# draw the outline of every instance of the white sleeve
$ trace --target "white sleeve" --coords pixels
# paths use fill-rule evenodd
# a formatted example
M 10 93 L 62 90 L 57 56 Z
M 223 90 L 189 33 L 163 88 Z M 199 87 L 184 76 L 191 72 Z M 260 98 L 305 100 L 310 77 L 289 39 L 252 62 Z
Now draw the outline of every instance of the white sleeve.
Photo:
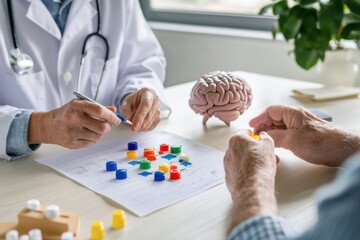
M 129 18 L 128 24 L 126 27 L 124 44 L 122 53 L 120 59 L 120 75 L 118 81 L 117 91 L 118 95 L 114 102 L 119 104 L 123 97 L 130 93 L 138 90 L 144 87 L 148 87 L 154 89 L 160 98 L 162 110 L 171 110 L 165 103 L 166 101 L 164 98 L 164 86 L 166 62 L 161 46 L 150 28 L 144 17 L 139 4 L 139 1 L 135 0 L 128 1 L 130 5 L 128 10 Z
M 19 113 L 21 110 L 17 108 L 9 106 L 5 105 L 7 106 L 0 106 L 0 158 L 3 159 L 10 160 L 11 158 L 12 157 L 8 156 L 6 152 L 7 136 L 12 122 L 17 113 Z

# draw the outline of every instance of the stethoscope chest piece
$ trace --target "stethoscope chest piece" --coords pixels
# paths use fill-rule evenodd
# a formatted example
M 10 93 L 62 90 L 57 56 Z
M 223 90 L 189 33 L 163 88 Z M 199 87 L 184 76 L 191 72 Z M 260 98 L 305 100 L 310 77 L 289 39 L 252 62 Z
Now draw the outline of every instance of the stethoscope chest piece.
M 34 67 L 34 63 L 32 59 L 29 55 L 22 53 L 20 49 L 15 49 L 11 51 L 9 59 L 11 67 L 12 67 L 13 71 L 19 75 L 22 75 L 27 74 L 32 71 L 33 67 Z

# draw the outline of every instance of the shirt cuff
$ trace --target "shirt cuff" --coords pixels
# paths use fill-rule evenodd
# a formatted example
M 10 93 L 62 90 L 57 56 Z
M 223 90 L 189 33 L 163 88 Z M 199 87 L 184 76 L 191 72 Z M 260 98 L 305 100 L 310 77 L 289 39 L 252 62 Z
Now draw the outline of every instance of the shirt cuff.
M 12 122 L 7 136 L 6 149 L 7 154 L 11 157 L 17 157 L 32 153 L 34 151 L 39 148 L 40 144 L 34 144 L 28 145 L 28 128 L 31 111 L 27 110 L 23 110 L 16 115 Z
M 288 221 L 280 217 L 266 216 L 255 216 L 250 218 L 236 226 L 231 232 L 227 239 L 228 240 L 239 240 L 243 239 L 250 240 L 259 240 L 263 239 L 282 240 L 290 238 L 296 236 L 291 226 Z

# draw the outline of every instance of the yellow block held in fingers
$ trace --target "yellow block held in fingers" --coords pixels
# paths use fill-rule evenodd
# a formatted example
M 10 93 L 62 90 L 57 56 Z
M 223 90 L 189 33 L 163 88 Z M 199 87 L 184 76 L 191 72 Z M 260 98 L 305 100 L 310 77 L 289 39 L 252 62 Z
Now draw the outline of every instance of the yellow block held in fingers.
M 260 138 L 260 136 L 251 131 L 250 131 L 249 135 L 255 139 L 255 140 L 259 140 Z

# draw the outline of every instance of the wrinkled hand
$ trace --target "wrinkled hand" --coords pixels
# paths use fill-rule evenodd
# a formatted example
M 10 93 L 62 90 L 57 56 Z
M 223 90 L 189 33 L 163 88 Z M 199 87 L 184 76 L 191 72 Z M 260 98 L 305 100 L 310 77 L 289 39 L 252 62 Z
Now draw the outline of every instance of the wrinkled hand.
M 311 163 L 332 166 L 339 166 L 348 157 L 360 149 L 360 142 L 359 137 L 349 132 L 335 127 L 330 123 L 319 118 L 302 108 L 283 106 L 271 106 L 258 116 L 252 119 L 249 123 L 256 133 L 266 131 L 274 140 L 275 146 L 291 150 L 297 156 Z
M 276 162 L 277 162 L 274 150 L 274 143 L 270 136 L 263 131 L 260 135 L 260 139 L 256 140 L 249 136 L 249 132 L 247 130 L 243 130 L 229 140 L 229 146 L 224 157 L 224 165 L 226 177 L 226 184 L 234 200 L 243 186 L 243 184 L 254 177 L 266 178 L 273 181 L 276 171 Z
M 47 143 L 56 144 L 73 149 L 90 146 L 94 144 L 99 140 L 107 133 L 111 131 L 113 125 L 118 125 L 122 121 L 116 117 L 113 113 L 117 109 L 114 107 L 110 107 L 106 108 L 94 103 L 80 100 L 73 100 L 61 107 L 47 112 L 33 112 L 30 118 L 28 140 L 29 144 Z
M 153 89 L 143 88 L 140 90 L 132 93 L 126 96 L 123 101 L 121 105 L 121 112 L 125 118 L 129 120 L 133 123 L 132 130 L 136 132 L 141 131 L 148 131 L 152 130 L 157 126 L 160 121 L 160 102 L 159 98 Z
M 231 226 L 232 227 L 249 218 L 256 215 L 275 215 L 277 211 L 276 199 L 274 194 L 275 190 L 276 158 L 274 151 L 274 143 L 270 136 L 264 132 L 260 132 L 260 139 L 256 140 L 249 136 L 249 131 L 241 131 L 240 133 L 232 137 L 229 142 L 229 146 L 224 157 L 225 178 L 227 186 L 231 194 L 233 201 L 232 221 Z

